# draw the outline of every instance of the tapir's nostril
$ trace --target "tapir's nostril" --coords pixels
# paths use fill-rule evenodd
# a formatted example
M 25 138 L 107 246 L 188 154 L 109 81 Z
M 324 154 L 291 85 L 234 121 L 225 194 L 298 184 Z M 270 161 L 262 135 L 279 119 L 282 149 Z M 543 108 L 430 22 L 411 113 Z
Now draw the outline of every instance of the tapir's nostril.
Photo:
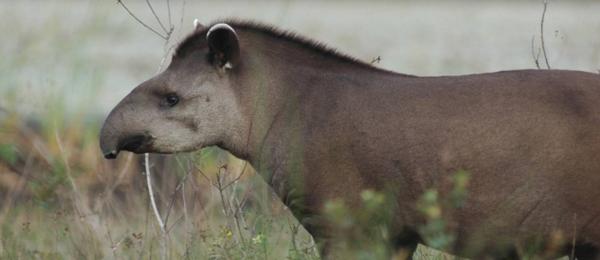
M 114 150 L 109 152 L 108 152 L 104 154 L 105 159 L 115 159 L 117 157 L 118 153 L 118 151 Z
M 132 135 L 134 136 L 129 136 L 120 140 L 118 147 L 118 150 L 125 150 L 135 152 L 142 146 L 147 143 L 150 139 L 150 137 L 146 135 Z

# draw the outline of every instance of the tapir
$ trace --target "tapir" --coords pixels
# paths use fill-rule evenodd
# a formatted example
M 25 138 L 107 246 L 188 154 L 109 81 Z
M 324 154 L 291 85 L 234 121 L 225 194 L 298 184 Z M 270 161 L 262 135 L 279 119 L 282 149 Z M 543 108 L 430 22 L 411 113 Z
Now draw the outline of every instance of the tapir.
M 166 69 L 138 86 L 120 101 L 107 117 L 100 134 L 100 146 L 105 158 L 115 158 L 122 150 L 137 153 L 173 153 L 194 151 L 209 146 L 217 146 L 250 163 L 294 214 L 319 245 L 324 258 L 335 255 L 330 245 L 336 239 L 333 222 L 324 216 L 324 207 L 328 201 L 339 200 L 352 207 L 360 207 L 362 190 L 373 190 L 387 195 L 393 210 L 388 228 L 390 248 L 414 251 L 419 243 L 427 244 L 420 228 L 427 220 L 417 206 L 423 193 L 434 188 L 442 199 L 452 191 L 448 176 L 460 171 L 469 172 L 468 190 L 464 202 L 447 216 L 447 225 L 455 235 L 453 245 L 447 249 L 451 253 L 476 259 L 518 257 L 518 247 L 533 237 L 549 243 L 556 234 L 562 234 L 561 255 L 573 253 L 577 259 L 600 259 L 600 75 L 586 72 L 561 70 L 518 70 L 456 76 L 422 77 L 388 71 L 341 53 L 318 42 L 275 27 L 248 21 L 224 20 L 205 26 L 198 24 L 192 33 L 179 43 Z

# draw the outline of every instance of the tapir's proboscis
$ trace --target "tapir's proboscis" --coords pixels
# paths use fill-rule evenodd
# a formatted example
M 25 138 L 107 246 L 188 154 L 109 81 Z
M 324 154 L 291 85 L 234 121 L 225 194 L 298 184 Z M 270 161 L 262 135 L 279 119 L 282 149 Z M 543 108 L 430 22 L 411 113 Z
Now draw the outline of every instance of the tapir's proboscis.
M 419 242 L 427 245 L 419 228 L 428 220 L 416 206 L 425 191 L 436 189 L 439 197 L 451 196 L 451 176 L 459 171 L 469 172 L 469 186 L 463 204 L 444 216 L 455 237 L 453 245 L 448 249 L 453 254 L 478 259 L 516 256 L 517 249 L 532 238 L 547 244 L 559 233 L 564 238 L 557 256 L 570 254 L 574 250 L 577 259 L 599 259 L 600 237 L 600 75 L 585 72 L 558 70 L 521 70 L 458 76 L 420 77 L 387 71 L 349 57 L 303 37 L 265 25 L 233 20 L 205 26 L 199 25 L 175 50 L 170 64 L 164 71 L 138 86 L 111 111 L 101 131 L 100 146 L 106 158 L 115 158 L 122 150 L 137 153 L 172 153 L 198 150 L 208 146 L 217 146 L 250 163 L 272 188 L 319 244 L 324 257 L 335 255 L 331 242 L 336 240 L 333 224 L 323 217 L 324 206 L 328 201 L 340 200 L 350 207 L 358 207 L 361 203 L 360 191 L 371 190 L 387 195 L 391 202 L 392 220 L 388 226 L 389 248 L 414 252 Z

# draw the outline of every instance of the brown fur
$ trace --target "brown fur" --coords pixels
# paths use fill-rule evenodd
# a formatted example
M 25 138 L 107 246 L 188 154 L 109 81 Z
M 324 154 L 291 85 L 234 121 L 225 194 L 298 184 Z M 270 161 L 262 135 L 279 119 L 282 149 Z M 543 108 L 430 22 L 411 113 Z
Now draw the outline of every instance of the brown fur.
M 438 188 L 441 198 L 449 194 L 449 176 L 462 168 L 471 174 L 468 196 L 464 206 L 453 211 L 447 218 L 449 225 L 457 235 L 453 253 L 471 257 L 502 256 L 531 236 L 548 237 L 557 231 L 571 237 L 574 226 L 581 249 L 580 259 L 598 259 L 597 251 L 600 245 L 600 76 L 586 72 L 526 70 L 459 76 L 415 77 L 382 70 L 290 33 L 251 23 L 230 21 L 239 39 L 240 59 L 231 70 L 223 70 L 211 65 L 211 54 L 205 38 L 209 26 L 200 28 L 180 44 L 168 69 L 130 94 L 112 111 L 103 128 L 101 142 L 103 150 L 112 151 L 124 136 L 148 133 L 154 140 L 132 151 L 137 152 L 171 152 L 197 149 L 209 145 L 218 145 L 252 164 L 296 215 L 318 242 L 333 238 L 329 224 L 321 218 L 324 203 L 331 199 L 342 199 L 350 205 L 358 205 L 360 190 L 373 189 L 393 196 L 395 210 L 390 232 L 398 246 L 412 249 L 421 241 L 415 229 L 426 221 L 416 208 L 416 202 L 427 189 Z M 181 93 L 205 88 L 211 91 L 187 107 L 204 106 L 192 112 L 185 110 L 170 114 L 176 118 L 181 114 L 181 124 L 159 125 L 173 119 L 148 109 L 151 89 L 165 87 Z M 235 109 L 214 110 L 209 106 L 229 98 Z M 176 134 L 179 128 L 194 128 L 193 133 Z M 217 94 L 226 90 L 234 93 L 226 97 Z M 214 126 L 202 126 L 208 120 L 214 120 Z

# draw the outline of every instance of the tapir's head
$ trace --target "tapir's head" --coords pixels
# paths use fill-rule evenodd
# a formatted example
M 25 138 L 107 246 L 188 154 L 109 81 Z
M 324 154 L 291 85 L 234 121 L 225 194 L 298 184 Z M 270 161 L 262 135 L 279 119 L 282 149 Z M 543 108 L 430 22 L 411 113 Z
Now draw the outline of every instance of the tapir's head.
M 138 86 L 129 94 L 111 111 L 102 128 L 100 138 L 100 146 L 106 158 L 115 158 L 119 152 L 125 150 L 137 153 L 151 152 L 156 153 L 169 153 L 194 150 L 210 145 L 217 145 L 231 129 L 237 127 L 235 123 L 240 121 L 239 99 L 234 90 L 234 74 L 240 63 L 240 49 L 237 35 L 234 29 L 226 24 L 216 24 L 207 29 L 197 24 L 195 33 L 181 43 L 174 54 L 172 62 L 165 71 Z

